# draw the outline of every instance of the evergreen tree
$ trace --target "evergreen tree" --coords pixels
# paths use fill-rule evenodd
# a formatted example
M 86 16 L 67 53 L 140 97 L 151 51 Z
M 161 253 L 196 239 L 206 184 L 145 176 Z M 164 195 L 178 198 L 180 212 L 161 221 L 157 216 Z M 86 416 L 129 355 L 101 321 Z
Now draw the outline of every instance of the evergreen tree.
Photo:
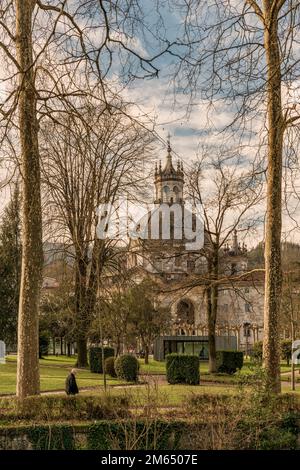
M 17 324 L 20 281 L 21 259 L 20 219 L 20 195 L 18 187 L 16 185 L 11 199 L 4 211 L 0 227 L 0 339 L 4 340 L 7 344 L 14 345 L 17 341 Z

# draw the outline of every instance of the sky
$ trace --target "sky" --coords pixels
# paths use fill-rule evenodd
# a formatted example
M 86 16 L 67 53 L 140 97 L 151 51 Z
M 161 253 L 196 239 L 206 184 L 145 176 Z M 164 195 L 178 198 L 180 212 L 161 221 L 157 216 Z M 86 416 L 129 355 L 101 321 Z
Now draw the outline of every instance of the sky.
M 133 80 L 122 92 L 124 99 L 135 103 L 133 113 L 138 118 L 146 112 L 151 121 L 155 122 L 155 130 L 160 140 L 160 144 L 157 148 L 157 160 L 164 160 L 166 153 L 166 144 L 168 132 L 171 136 L 171 146 L 175 159 L 180 158 L 187 169 L 197 154 L 202 145 L 217 146 L 222 140 L 219 131 L 231 122 L 232 116 L 232 111 L 226 104 L 221 101 L 215 104 L 208 117 L 207 112 L 207 101 L 196 96 L 190 107 L 190 95 L 177 87 L 174 94 L 174 84 L 171 79 L 170 72 L 175 59 L 171 56 L 165 55 L 156 61 L 159 71 L 158 77 L 146 80 Z M 176 40 L 182 30 L 182 20 L 175 8 L 172 8 L 172 2 L 159 1 L 160 9 L 157 13 L 153 7 L 156 1 L 146 0 L 142 4 L 144 8 L 146 29 L 145 36 L 131 36 L 129 43 L 136 51 L 146 56 L 153 55 L 157 49 L 154 38 L 156 31 L 151 29 L 151 25 L 155 23 L 160 15 L 164 22 L 169 40 Z M 119 73 L 120 69 L 117 61 L 115 59 L 109 79 L 115 78 L 122 86 L 122 78 Z M 254 157 L 256 149 L 245 146 L 242 151 L 245 155 L 245 160 L 251 161 Z M 9 190 L 0 190 L 0 214 L 9 196 Z M 101 35 L 95 28 L 92 33 L 94 41 L 101 40 Z M 257 132 L 262 123 L 252 123 L 252 132 Z M 286 217 L 284 231 L 288 232 L 291 227 L 290 221 Z M 289 238 L 294 241 L 298 239 L 298 234 L 294 231 L 289 234 Z M 263 226 L 255 238 L 255 243 L 260 240 L 263 235 Z M 5 171 L 0 169 L 0 183 L 5 177 Z M 0 73 L 0 99 L 3 92 L 3 86 Z M 235 0 L 230 3 L 237 5 L 244 3 L 239 0 Z M 235 144 L 235 135 L 232 133 L 232 144 Z M 163 27 L 159 32 L 164 39 Z M 240 136 L 236 135 L 236 145 L 239 141 Z M 121 37 L 115 32 L 115 38 Z M 259 209 L 263 212 L 263 206 Z

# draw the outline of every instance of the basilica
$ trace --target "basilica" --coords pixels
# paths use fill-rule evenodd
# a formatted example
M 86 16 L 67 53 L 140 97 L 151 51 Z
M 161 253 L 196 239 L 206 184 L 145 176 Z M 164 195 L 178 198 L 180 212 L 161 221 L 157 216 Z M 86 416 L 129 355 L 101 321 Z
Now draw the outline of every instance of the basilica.
M 133 272 L 137 283 L 147 276 L 155 280 L 160 290 L 158 301 L 161 305 L 170 308 L 174 325 L 168 335 L 157 339 L 154 350 L 155 359 L 163 359 L 168 352 L 181 352 L 198 354 L 207 359 L 208 341 L 206 311 L 204 290 L 205 274 L 207 270 L 207 260 L 205 254 L 209 241 L 202 223 L 197 220 L 197 215 L 185 209 L 184 184 L 184 170 L 181 162 L 173 163 L 172 152 L 169 142 L 165 165 L 156 165 L 154 173 L 154 200 L 153 209 L 137 223 L 137 230 L 141 235 L 131 240 L 127 264 L 127 268 Z M 216 342 L 217 349 L 237 349 L 249 352 L 255 342 L 262 339 L 263 329 L 263 296 L 264 280 L 262 274 L 248 275 L 247 247 L 239 243 L 236 229 L 232 234 L 231 242 L 225 245 L 220 255 L 224 280 L 218 289 L 217 335 Z M 191 219 L 191 227 L 194 239 L 187 240 L 185 222 Z

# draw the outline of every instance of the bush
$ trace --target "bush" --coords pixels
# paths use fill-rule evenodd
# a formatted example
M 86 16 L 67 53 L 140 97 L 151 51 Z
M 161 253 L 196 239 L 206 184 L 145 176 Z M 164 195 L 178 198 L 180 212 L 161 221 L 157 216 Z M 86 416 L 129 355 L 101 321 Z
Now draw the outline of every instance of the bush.
M 138 379 L 139 363 L 136 357 L 132 355 L 126 354 L 128 355 L 123 355 L 118 357 L 115 361 L 115 365 L 114 363 L 116 373 L 118 378 L 131 382 L 137 382 Z
M 117 375 L 115 369 L 115 358 L 113 357 L 109 357 L 105 359 L 105 370 L 106 374 L 110 375 L 112 377 L 117 377 Z
M 195 355 L 186 355 L 173 353 L 166 356 L 166 369 L 167 381 L 171 384 L 182 383 L 186 384 L 195 385 L 199 384 L 200 380 L 199 363 L 199 357 Z
M 252 356 L 256 361 L 260 363 L 262 362 L 263 352 L 263 342 L 261 341 L 257 341 L 253 346 L 253 352 Z
M 243 367 L 243 353 L 238 351 L 227 351 L 223 350 L 221 351 L 217 351 L 216 358 L 216 366 L 217 372 L 232 374 Z
M 106 419 L 123 418 L 129 416 L 129 399 L 125 396 L 119 396 L 103 395 L 94 397 L 90 396 L 52 396 L 43 396 L 29 397 L 21 401 L 3 399 L 0 403 L 0 420 L 11 421 L 21 420 L 38 421 L 77 420 L 85 420 Z
M 150 422 L 139 417 L 137 420 L 124 420 L 120 421 L 112 420 L 102 420 L 91 423 L 83 423 L 78 426 L 67 423 L 45 424 L 22 426 L 22 428 L 12 427 L 4 430 L 0 430 L 0 436 L 1 450 L 20 450 L 32 448 L 34 450 L 81 450 L 108 451 L 112 449 L 123 450 L 155 450 L 178 449 L 181 438 L 185 431 L 185 425 L 180 421 L 176 421 L 160 420 L 156 419 Z
M 89 357 L 90 371 L 93 373 L 103 373 L 102 362 L 102 348 L 100 347 L 91 347 L 89 350 Z M 114 356 L 114 349 L 109 347 L 105 347 L 104 350 L 104 359 Z
M 190 444 L 193 449 L 214 450 L 218 449 L 227 450 L 270 450 L 295 449 L 297 445 L 297 435 L 298 431 L 297 422 L 299 415 L 299 404 L 296 397 L 284 395 L 275 396 L 265 392 L 264 383 L 258 386 L 241 388 L 239 394 L 225 395 L 193 394 L 187 397 L 185 403 L 185 409 L 187 420 L 191 417 L 194 421 L 195 428 L 190 430 L 186 441 L 181 444 L 188 450 Z

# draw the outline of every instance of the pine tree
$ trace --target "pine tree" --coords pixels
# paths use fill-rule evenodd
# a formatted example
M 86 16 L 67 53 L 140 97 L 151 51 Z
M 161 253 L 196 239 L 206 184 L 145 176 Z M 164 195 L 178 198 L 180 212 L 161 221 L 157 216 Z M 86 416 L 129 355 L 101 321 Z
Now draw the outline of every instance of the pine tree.
M 21 259 L 20 222 L 20 196 L 18 186 L 16 186 L 13 193 L 10 201 L 5 209 L 0 227 L 0 319 L 0 338 L 10 345 L 15 345 L 17 341 L 17 326 L 18 308 L 20 281 Z

